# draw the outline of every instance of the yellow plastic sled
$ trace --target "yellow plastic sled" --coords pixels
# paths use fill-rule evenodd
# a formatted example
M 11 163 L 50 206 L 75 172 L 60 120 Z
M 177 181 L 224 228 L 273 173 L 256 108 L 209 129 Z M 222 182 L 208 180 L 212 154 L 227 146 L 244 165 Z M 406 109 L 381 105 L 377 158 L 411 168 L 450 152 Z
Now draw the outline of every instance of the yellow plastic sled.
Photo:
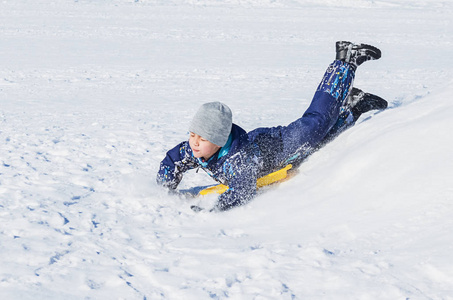
M 279 170 L 257 179 L 257 188 L 260 188 L 282 180 L 287 178 L 288 174 L 288 169 L 289 171 L 292 167 L 293 166 L 290 164 Z M 206 195 L 213 194 L 218 193 L 216 194 L 221 194 L 226 191 L 229 187 L 225 185 L 221 184 L 219 184 L 204 189 L 199 192 L 198 194 L 203 196 Z

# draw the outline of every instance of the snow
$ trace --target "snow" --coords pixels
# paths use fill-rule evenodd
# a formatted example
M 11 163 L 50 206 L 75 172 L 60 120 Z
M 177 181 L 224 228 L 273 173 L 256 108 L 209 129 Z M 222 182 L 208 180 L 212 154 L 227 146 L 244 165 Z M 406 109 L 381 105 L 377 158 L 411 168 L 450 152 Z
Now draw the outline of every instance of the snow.
M 309 1 L 297 0 L 168 0 L 56 1 L 4 0 L 0 2 L 0 284 L 0 299 L 453 299 L 453 218 L 452 102 L 453 64 L 452 1 L 364 0 Z M 186 199 L 168 194 L 154 183 L 157 168 L 166 151 L 187 137 L 187 125 L 200 103 L 220 99 L 234 110 L 234 121 L 248 130 L 258 127 L 288 124 L 305 110 L 325 69 L 334 57 L 334 41 L 349 40 L 377 45 L 384 52 L 381 60 L 364 64 L 357 72 L 356 86 L 390 100 L 387 111 L 368 113 L 352 128 L 309 158 L 294 178 L 268 190 L 247 205 L 224 213 L 193 212 L 189 205 L 213 203 L 214 198 Z M 182 188 L 212 182 L 205 174 L 192 172 L 185 177 Z

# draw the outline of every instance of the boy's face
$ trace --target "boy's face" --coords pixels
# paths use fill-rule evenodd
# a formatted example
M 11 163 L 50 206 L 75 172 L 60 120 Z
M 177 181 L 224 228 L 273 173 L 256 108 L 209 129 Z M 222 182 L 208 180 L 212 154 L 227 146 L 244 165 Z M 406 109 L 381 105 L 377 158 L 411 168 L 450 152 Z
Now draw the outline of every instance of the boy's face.
M 210 158 L 218 151 L 221 147 L 214 144 L 205 139 L 204 139 L 200 136 L 190 131 L 189 144 L 193 152 L 194 157 L 198 158 L 202 158 L 207 161 Z

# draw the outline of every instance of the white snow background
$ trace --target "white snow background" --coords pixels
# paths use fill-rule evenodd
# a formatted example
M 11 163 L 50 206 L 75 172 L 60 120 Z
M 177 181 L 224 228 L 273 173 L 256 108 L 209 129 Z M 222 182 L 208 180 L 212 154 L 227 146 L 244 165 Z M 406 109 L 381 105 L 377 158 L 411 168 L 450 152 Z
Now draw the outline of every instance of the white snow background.
M 0 299 L 453 299 L 453 46 L 453 1 L 363 0 L 136 0 L 1 0 L 0 9 Z M 214 199 L 185 199 L 168 194 L 154 183 L 158 166 L 166 151 L 187 138 L 188 123 L 200 104 L 217 99 L 228 104 L 234 112 L 234 121 L 246 129 L 287 124 L 304 113 L 328 64 L 334 59 L 336 40 L 371 43 L 383 51 L 382 59 L 359 66 L 355 86 L 388 99 L 390 108 L 380 113 L 368 113 L 352 128 L 309 158 L 294 178 L 268 190 L 247 205 L 224 213 L 192 212 L 190 205 Z M 182 188 L 213 182 L 204 174 L 192 172 L 185 177 Z

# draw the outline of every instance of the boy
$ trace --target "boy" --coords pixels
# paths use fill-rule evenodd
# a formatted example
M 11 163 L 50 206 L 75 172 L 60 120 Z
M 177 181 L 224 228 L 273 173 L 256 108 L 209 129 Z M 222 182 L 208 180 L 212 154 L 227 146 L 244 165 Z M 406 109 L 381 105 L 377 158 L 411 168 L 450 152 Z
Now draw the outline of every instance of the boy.
M 269 128 L 258 128 L 247 133 L 240 127 L 232 122 L 232 112 L 225 104 L 218 102 L 204 103 L 196 113 L 189 127 L 190 135 L 189 140 L 181 143 L 169 151 L 161 163 L 157 178 L 158 183 L 172 190 L 176 189 L 185 171 L 200 167 L 217 181 L 229 187 L 227 191 L 220 195 L 214 210 L 222 211 L 247 203 L 256 193 L 256 179 L 268 174 L 289 163 L 300 164 L 308 155 L 348 127 L 353 125 L 361 114 L 372 109 L 383 109 L 387 107 L 387 102 L 379 97 L 352 88 L 356 68 L 365 61 L 379 59 L 381 55 L 380 50 L 370 45 L 347 42 L 336 42 L 336 59 L 328 68 L 317 90 L 309 107 L 301 117 L 287 126 L 281 126 Z

